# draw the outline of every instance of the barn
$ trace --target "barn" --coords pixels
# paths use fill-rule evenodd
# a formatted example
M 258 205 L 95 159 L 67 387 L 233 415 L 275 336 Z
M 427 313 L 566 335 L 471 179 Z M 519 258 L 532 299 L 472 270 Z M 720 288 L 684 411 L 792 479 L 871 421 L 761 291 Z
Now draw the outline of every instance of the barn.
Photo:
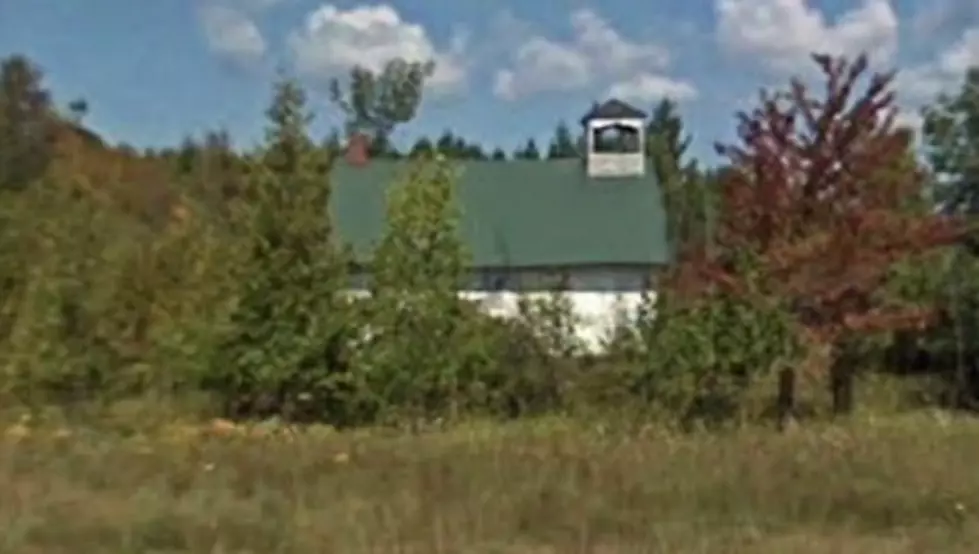
M 671 259 L 660 187 L 648 165 L 645 143 L 645 113 L 620 101 L 613 100 L 594 106 L 582 119 L 585 151 L 580 159 L 562 160 L 462 161 L 457 193 L 460 205 L 462 236 L 472 257 L 471 278 L 459 295 L 479 302 L 487 312 L 503 317 L 516 313 L 520 296 L 548 295 L 559 283 L 566 292 L 578 321 L 576 333 L 592 350 L 599 350 L 610 330 L 625 317 L 632 317 L 646 294 L 655 295 L 655 273 Z M 396 182 L 405 162 L 368 159 L 363 143 L 351 140 L 346 159 L 334 168 L 333 211 L 340 235 L 359 255 L 368 256 L 381 237 L 385 226 L 385 196 L 387 187 Z

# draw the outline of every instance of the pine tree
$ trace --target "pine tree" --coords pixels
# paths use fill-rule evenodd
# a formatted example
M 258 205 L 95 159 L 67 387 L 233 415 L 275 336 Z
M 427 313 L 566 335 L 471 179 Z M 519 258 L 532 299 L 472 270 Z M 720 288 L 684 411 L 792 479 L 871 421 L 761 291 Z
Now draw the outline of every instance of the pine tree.
M 0 61 L 0 189 L 21 189 L 42 176 L 54 153 L 56 124 L 49 92 L 42 86 L 43 74 L 29 59 L 16 55 Z
M 555 129 L 554 136 L 549 144 L 547 156 L 548 159 L 560 159 L 577 158 L 579 155 L 575 140 L 567 124 L 562 120 Z
M 934 170 L 942 179 L 937 198 L 947 210 L 979 214 L 979 66 L 967 72 L 960 89 L 955 93 L 940 96 L 934 105 L 925 109 L 922 137 L 926 153 Z
M 979 66 L 967 70 L 960 87 L 955 93 L 940 95 L 933 105 L 925 108 L 922 137 L 925 153 L 936 175 L 932 183 L 932 199 L 947 213 L 965 214 L 971 224 L 971 229 L 960 248 L 955 249 L 950 268 L 942 277 L 941 299 L 950 318 L 932 330 L 931 337 L 936 344 L 933 359 L 955 360 L 955 369 L 944 374 L 952 376 L 949 398 L 959 406 L 975 405 L 977 386 L 973 363 L 968 361 L 979 348 L 979 308 L 979 235 L 974 224 L 979 213 Z M 935 265 L 917 264 L 916 270 L 930 277 L 935 274 Z
M 710 234 L 708 227 L 715 209 L 716 196 L 708 181 L 698 168 L 696 162 L 684 159 L 692 140 L 685 132 L 683 121 L 674 102 L 666 98 L 656 106 L 646 129 L 647 139 L 647 152 L 653 171 L 662 190 L 664 206 L 667 217 L 667 233 L 674 252 L 680 254 L 692 247 L 703 247 Z
M 432 154 L 435 150 L 435 146 L 432 144 L 431 140 L 426 137 L 420 137 L 413 145 L 409 153 L 409 157 L 416 158 L 420 156 Z
M 541 155 L 535 139 L 531 138 L 513 154 L 514 159 L 529 160 L 541 160 Z
M 345 374 L 340 353 L 349 336 L 351 325 L 344 289 L 346 282 L 346 259 L 334 239 L 329 209 L 330 191 L 328 159 L 310 139 L 307 130 L 312 117 L 306 108 L 306 94 L 294 80 L 284 79 L 276 85 L 273 102 L 267 113 L 269 124 L 264 145 L 253 158 L 242 199 L 235 204 L 235 220 L 245 259 L 236 275 L 241 287 L 239 302 L 218 368 L 221 373 L 211 382 L 227 395 L 232 413 L 260 415 L 274 414 L 307 418 L 342 418 L 346 413 L 336 407 L 340 382 Z
M 451 130 L 446 129 L 443 132 L 435 142 L 435 148 L 437 152 L 450 159 L 456 159 L 460 157 L 461 151 L 458 142 L 460 139 L 453 134 Z

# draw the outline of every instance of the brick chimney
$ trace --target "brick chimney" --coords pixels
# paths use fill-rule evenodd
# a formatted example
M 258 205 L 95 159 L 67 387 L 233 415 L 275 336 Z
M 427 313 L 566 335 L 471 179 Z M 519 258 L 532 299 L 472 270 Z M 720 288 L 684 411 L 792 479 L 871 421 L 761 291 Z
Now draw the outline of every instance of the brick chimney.
M 369 149 L 370 139 L 366 134 L 358 132 L 353 132 L 348 139 L 345 155 L 345 159 L 347 163 L 353 166 L 360 167 L 366 166 L 369 162 Z

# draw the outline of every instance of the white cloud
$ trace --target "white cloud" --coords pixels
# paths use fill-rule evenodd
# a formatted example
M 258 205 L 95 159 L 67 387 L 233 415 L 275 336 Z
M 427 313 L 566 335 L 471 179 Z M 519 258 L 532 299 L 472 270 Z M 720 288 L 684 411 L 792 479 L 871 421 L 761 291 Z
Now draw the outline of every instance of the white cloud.
M 695 92 L 692 84 L 675 80 L 661 74 L 670 64 L 669 52 L 659 44 L 629 40 L 624 37 L 605 20 L 593 11 L 581 8 L 570 15 L 570 23 L 574 38 L 568 41 L 560 41 L 541 36 L 525 37 L 510 53 L 511 61 L 510 66 L 497 71 L 493 91 L 501 98 L 512 100 L 544 92 L 576 90 L 599 84 L 603 80 L 613 83 L 609 88 L 639 100 L 648 100 L 663 93 L 681 93 L 686 98 L 691 97 L 691 91 Z
M 198 19 L 206 40 L 211 51 L 243 67 L 253 68 L 267 56 L 270 47 L 256 21 L 256 16 L 293 0 L 196 0 Z
M 377 72 L 391 59 L 402 58 L 408 61 L 434 61 L 436 65 L 435 73 L 427 84 L 434 93 L 456 92 L 465 86 L 468 72 L 464 57 L 467 45 L 466 37 L 458 32 L 445 50 L 438 50 L 422 24 L 405 21 L 394 7 L 386 4 L 355 7 L 345 11 L 332 5 L 323 5 L 308 15 L 303 28 L 292 35 L 289 41 L 298 71 L 304 75 L 316 78 L 328 78 L 342 75 L 357 65 Z
M 660 98 L 670 98 L 676 101 L 692 100 L 699 94 L 695 87 L 686 82 L 674 80 L 663 76 L 647 73 L 640 73 L 629 79 L 612 85 L 607 92 L 607 97 L 614 97 L 634 101 L 648 103 Z
M 979 26 L 964 30 L 952 45 L 938 54 L 933 60 L 907 69 L 899 74 L 899 90 L 906 100 L 919 103 L 929 102 L 942 92 L 949 92 L 959 85 L 969 67 L 979 66 Z
M 552 90 L 569 90 L 583 87 L 591 81 L 593 71 L 592 62 L 572 47 L 556 43 L 542 37 L 535 37 L 521 44 L 514 55 L 512 68 L 500 70 L 496 76 L 494 90 L 500 97 L 511 100 L 541 92 Z
M 831 21 L 819 10 L 808 6 L 807 0 L 715 0 L 715 9 L 718 21 L 717 30 L 719 42 L 730 53 L 756 59 L 768 70 L 779 73 L 799 73 L 814 67 L 809 58 L 813 52 L 853 55 L 866 52 L 874 62 L 890 62 L 897 51 L 899 19 L 889 0 L 861 0 L 858 5 Z
M 223 3 L 207 2 L 201 5 L 199 11 L 200 22 L 207 42 L 212 51 L 238 64 L 251 65 L 263 59 L 267 51 L 267 43 L 256 23 L 247 13 Z

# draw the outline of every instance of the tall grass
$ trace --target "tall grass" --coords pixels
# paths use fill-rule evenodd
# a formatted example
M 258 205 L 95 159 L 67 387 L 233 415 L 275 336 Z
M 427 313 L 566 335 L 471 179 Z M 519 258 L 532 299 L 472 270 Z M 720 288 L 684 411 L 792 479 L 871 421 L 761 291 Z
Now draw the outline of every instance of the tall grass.
M 815 426 L 780 435 L 747 429 L 726 433 L 676 435 L 651 428 L 614 429 L 601 425 L 547 419 L 510 425 L 474 424 L 412 436 L 381 430 L 340 433 L 318 426 L 294 429 L 273 425 L 238 427 L 222 421 L 205 427 L 173 426 L 135 433 L 25 421 L 9 427 L 0 447 L 0 546 L 4 552 L 185 552 L 189 553 L 454 552 L 562 553 L 579 552 L 855 553 L 974 552 L 979 543 L 979 523 L 976 518 L 979 478 L 971 463 L 979 454 L 979 423 L 920 414 L 877 421 L 865 418 L 834 426 Z

